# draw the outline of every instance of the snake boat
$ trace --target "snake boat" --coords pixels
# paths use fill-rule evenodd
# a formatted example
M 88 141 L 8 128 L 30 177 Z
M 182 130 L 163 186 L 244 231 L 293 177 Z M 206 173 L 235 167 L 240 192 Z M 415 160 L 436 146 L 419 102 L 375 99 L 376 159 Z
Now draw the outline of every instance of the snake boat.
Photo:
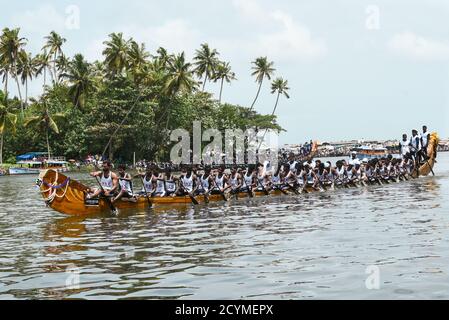
M 107 200 L 102 198 L 91 201 L 86 199 L 86 195 L 89 189 L 89 187 L 53 169 L 41 172 L 38 181 L 40 191 L 47 205 L 54 210 L 61 213 L 69 215 L 93 215 L 110 212 L 111 210 Z M 120 200 L 113 204 L 118 210 L 127 209 L 133 209 L 144 210 L 152 206 L 192 205 L 192 199 L 188 196 L 165 197 L 161 198 L 158 197 L 148 198 L 144 196 L 138 196 L 135 202 Z M 415 178 L 429 175 L 432 171 L 436 162 L 437 150 L 439 139 L 437 134 L 433 133 L 430 139 L 428 149 L 429 159 L 410 175 Z M 286 196 L 299 196 L 292 192 L 283 192 L 279 190 L 272 190 L 268 195 L 262 191 L 258 191 L 254 192 L 254 197 L 285 196 L 286 193 L 292 194 Z M 218 194 L 208 196 L 208 202 L 216 202 L 223 201 L 222 195 Z M 236 195 L 234 198 L 239 199 L 247 199 L 251 196 L 247 192 L 243 192 Z M 195 199 L 200 203 L 206 203 L 204 196 L 197 196 Z M 305 192 L 310 193 L 319 191 L 311 187 L 306 187 Z

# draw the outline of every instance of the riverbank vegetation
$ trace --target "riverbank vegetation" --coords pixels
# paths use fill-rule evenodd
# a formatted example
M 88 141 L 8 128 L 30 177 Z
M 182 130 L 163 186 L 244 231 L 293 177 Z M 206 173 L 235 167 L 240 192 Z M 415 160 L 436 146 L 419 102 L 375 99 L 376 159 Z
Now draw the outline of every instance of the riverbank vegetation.
M 253 102 L 250 107 L 236 105 L 225 102 L 226 87 L 238 79 L 229 62 L 221 61 L 219 52 L 203 43 L 196 52 L 193 61 L 188 61 L 184 53 L 170 53 L 162 47 L 155 52 L 149 52 L 144 45 L 125 37 L 120 33 L 112 33 L 105 42 L 101 61 L 87 61 L 81 53 L 70 57 L 63 52 L 66 39 L 53 31 L 44 39 L 41 52 L 35 56 L 27 51 L 27 39 L 20 34 L 20 29 L 5 28 L 0 35 L 0 75 L 3 87 L 0 93 L 0 161 L 13 162 L 16 155 L 32 151 L 48 151 L 52 155 L 63 155 L 69 158 L 80 159 L 89 154 L 103 154 L 112 160 L 129 161 L 135 151 L 138 158 L 153 160 L 167 160 L 170 148 L 169 130 L 177 128 L 192 130 L 192 121 L 201 121 L 204 129 L 213 127 L 222 130 L 229 128 L 239 128 L 244 130 L 251 127 L 262 129 L 282 130 L 276 119 L 275 111 L 281 95 L 288 98 L 288 84 L 286 80 L 273 77 L 275 72 L 274 64 L 265 57 L 256 58 L 252 64 L 252 73 L 257 83 L 255 87 L 255 98 L 247 97 Z M 261 115 L 256 110 L 256 104 L 264 81 L 272 81 L 272 94 L 278 94 L 272 115 Z M 43 83 L 40 96 L 30 97 L 27 89 L 32 81 Z M 211 82 L 219 83 L 220 89 L 218 98 L 206 90 Z M 12 97 L 11 90 L 12 86 L 16 94 Z

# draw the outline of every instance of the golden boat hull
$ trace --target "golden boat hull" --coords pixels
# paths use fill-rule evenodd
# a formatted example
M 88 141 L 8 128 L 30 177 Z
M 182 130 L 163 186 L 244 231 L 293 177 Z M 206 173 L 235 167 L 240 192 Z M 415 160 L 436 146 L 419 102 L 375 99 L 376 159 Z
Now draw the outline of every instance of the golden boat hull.
M 100 199 L 98 205 L 85 205 L 85 196 L 89 188 L 81 183 L 71 179 L 63 174 L 51 169 L 41 172 L 39 177 L 40 183 L 40 190 L 49 207 L 56 211 L 64 214 L 76 216 L 87 215 L 95 215 L 110 212 L 110 208 L 104 199 Z M 189 196 L 174 197 L 157 197 L 149 198 L 153 207 L 160 207 L 178 205 L 191 205 L 192 202 Z M 438 144 L 438 136 L 435 132 L 431 137 L 428 151 L 430 156 L 429 163 L 422 166 L 419 170 L 420 176 L 425 176 L 429 174 L 435 163 L 436 153 L 436 147 Z M 144 196 L 139 196 L 135 202 L 120 200 L 113 204 L 118 210 L 134 209 L 143 210 L 149 208 L 148 199 Z M 209 202 L 218 202 L 223 200 L 221 195 L 209 195 Z M 284 194 L 277 189 L 269 193 L 269 196 L 280 196 Z M 244 192 L 237 195 L 237 199 L 245 199 L 249 198 L 248 193 Z M 253 197 L 268 197 L 265 193 L 261 191 L 256 191 Z M 205 197 L 200 195 L 194 198 L 200 203 L 205 203 Z M 305 191 L 312 192 L 319 192 L 316 189 L 309 187 Z M 314 154 L 317 148 L 314 148 Z

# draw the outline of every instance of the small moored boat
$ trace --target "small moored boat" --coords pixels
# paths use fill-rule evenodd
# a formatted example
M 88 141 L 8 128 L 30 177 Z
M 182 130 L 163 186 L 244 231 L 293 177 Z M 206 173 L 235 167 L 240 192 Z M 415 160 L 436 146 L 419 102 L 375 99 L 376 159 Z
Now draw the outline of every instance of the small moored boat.
M 37 152 L 32 152 L 21 156 L 15 157 L 18 161 L 14 167 L 9 168 L 9 175 L 38 175 L 42 170 L 53 169 L 59 172 L 67 172 L 69 169 L 67 165 L 68 163 L 64 157 L 53 157 L 49 159 L 46 157 L 47 153 Z

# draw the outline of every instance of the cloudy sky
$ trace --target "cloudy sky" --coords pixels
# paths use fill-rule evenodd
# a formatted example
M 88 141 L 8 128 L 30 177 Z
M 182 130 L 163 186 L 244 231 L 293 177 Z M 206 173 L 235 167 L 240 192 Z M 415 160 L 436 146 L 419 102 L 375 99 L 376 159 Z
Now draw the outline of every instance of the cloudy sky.
M 99 0 L 43 1 L 2 1 L 0 27 L 21 27 L 22 35 L 28 39 L 28 50 L 36 54 L 43 45 L 43 37 L 53 29 L 68 39 L 64 50 L 70 55 L 80 52 L 90 60 L 100 59 L 104 41 L 111 32 L 121 32 L 145 44 L 152 53 L 160 46 L 176 52 L 183 51 L 191 58 L 200 44 L 206 42 L 218 49 L 223 60 L 230 61 L 239 80 L 224 89 L 224 99 L 229 102 L 248 106 L 256 94 L 257 86 L 250 74 L 252 61 L 259 56 L 266 56 L 275 63 L 276 75 L 289 80 L 291 100 L 280 100 L 278 112 L 280 124 L 288 131 L 280 136 L 283 143 L 301 142 L 311 138 L 322 140 L 388 138 L 397 138 L 404 132 L 425 124 L 445 137 L 449 137 L 449 0 L 339 0 L 329 1 L 207 0 L 170 0 L 162 1 L 144 0 L 110 1 Z M 270 113 L 276 98 L 270 94 L 270 85 L 266 82 L 256 107 L 259 112 Z M 32 94 L 39 94 L 40 82 L 32 85 Z M 211 91 L 218 92 L 218 85 L 208 85 Z

